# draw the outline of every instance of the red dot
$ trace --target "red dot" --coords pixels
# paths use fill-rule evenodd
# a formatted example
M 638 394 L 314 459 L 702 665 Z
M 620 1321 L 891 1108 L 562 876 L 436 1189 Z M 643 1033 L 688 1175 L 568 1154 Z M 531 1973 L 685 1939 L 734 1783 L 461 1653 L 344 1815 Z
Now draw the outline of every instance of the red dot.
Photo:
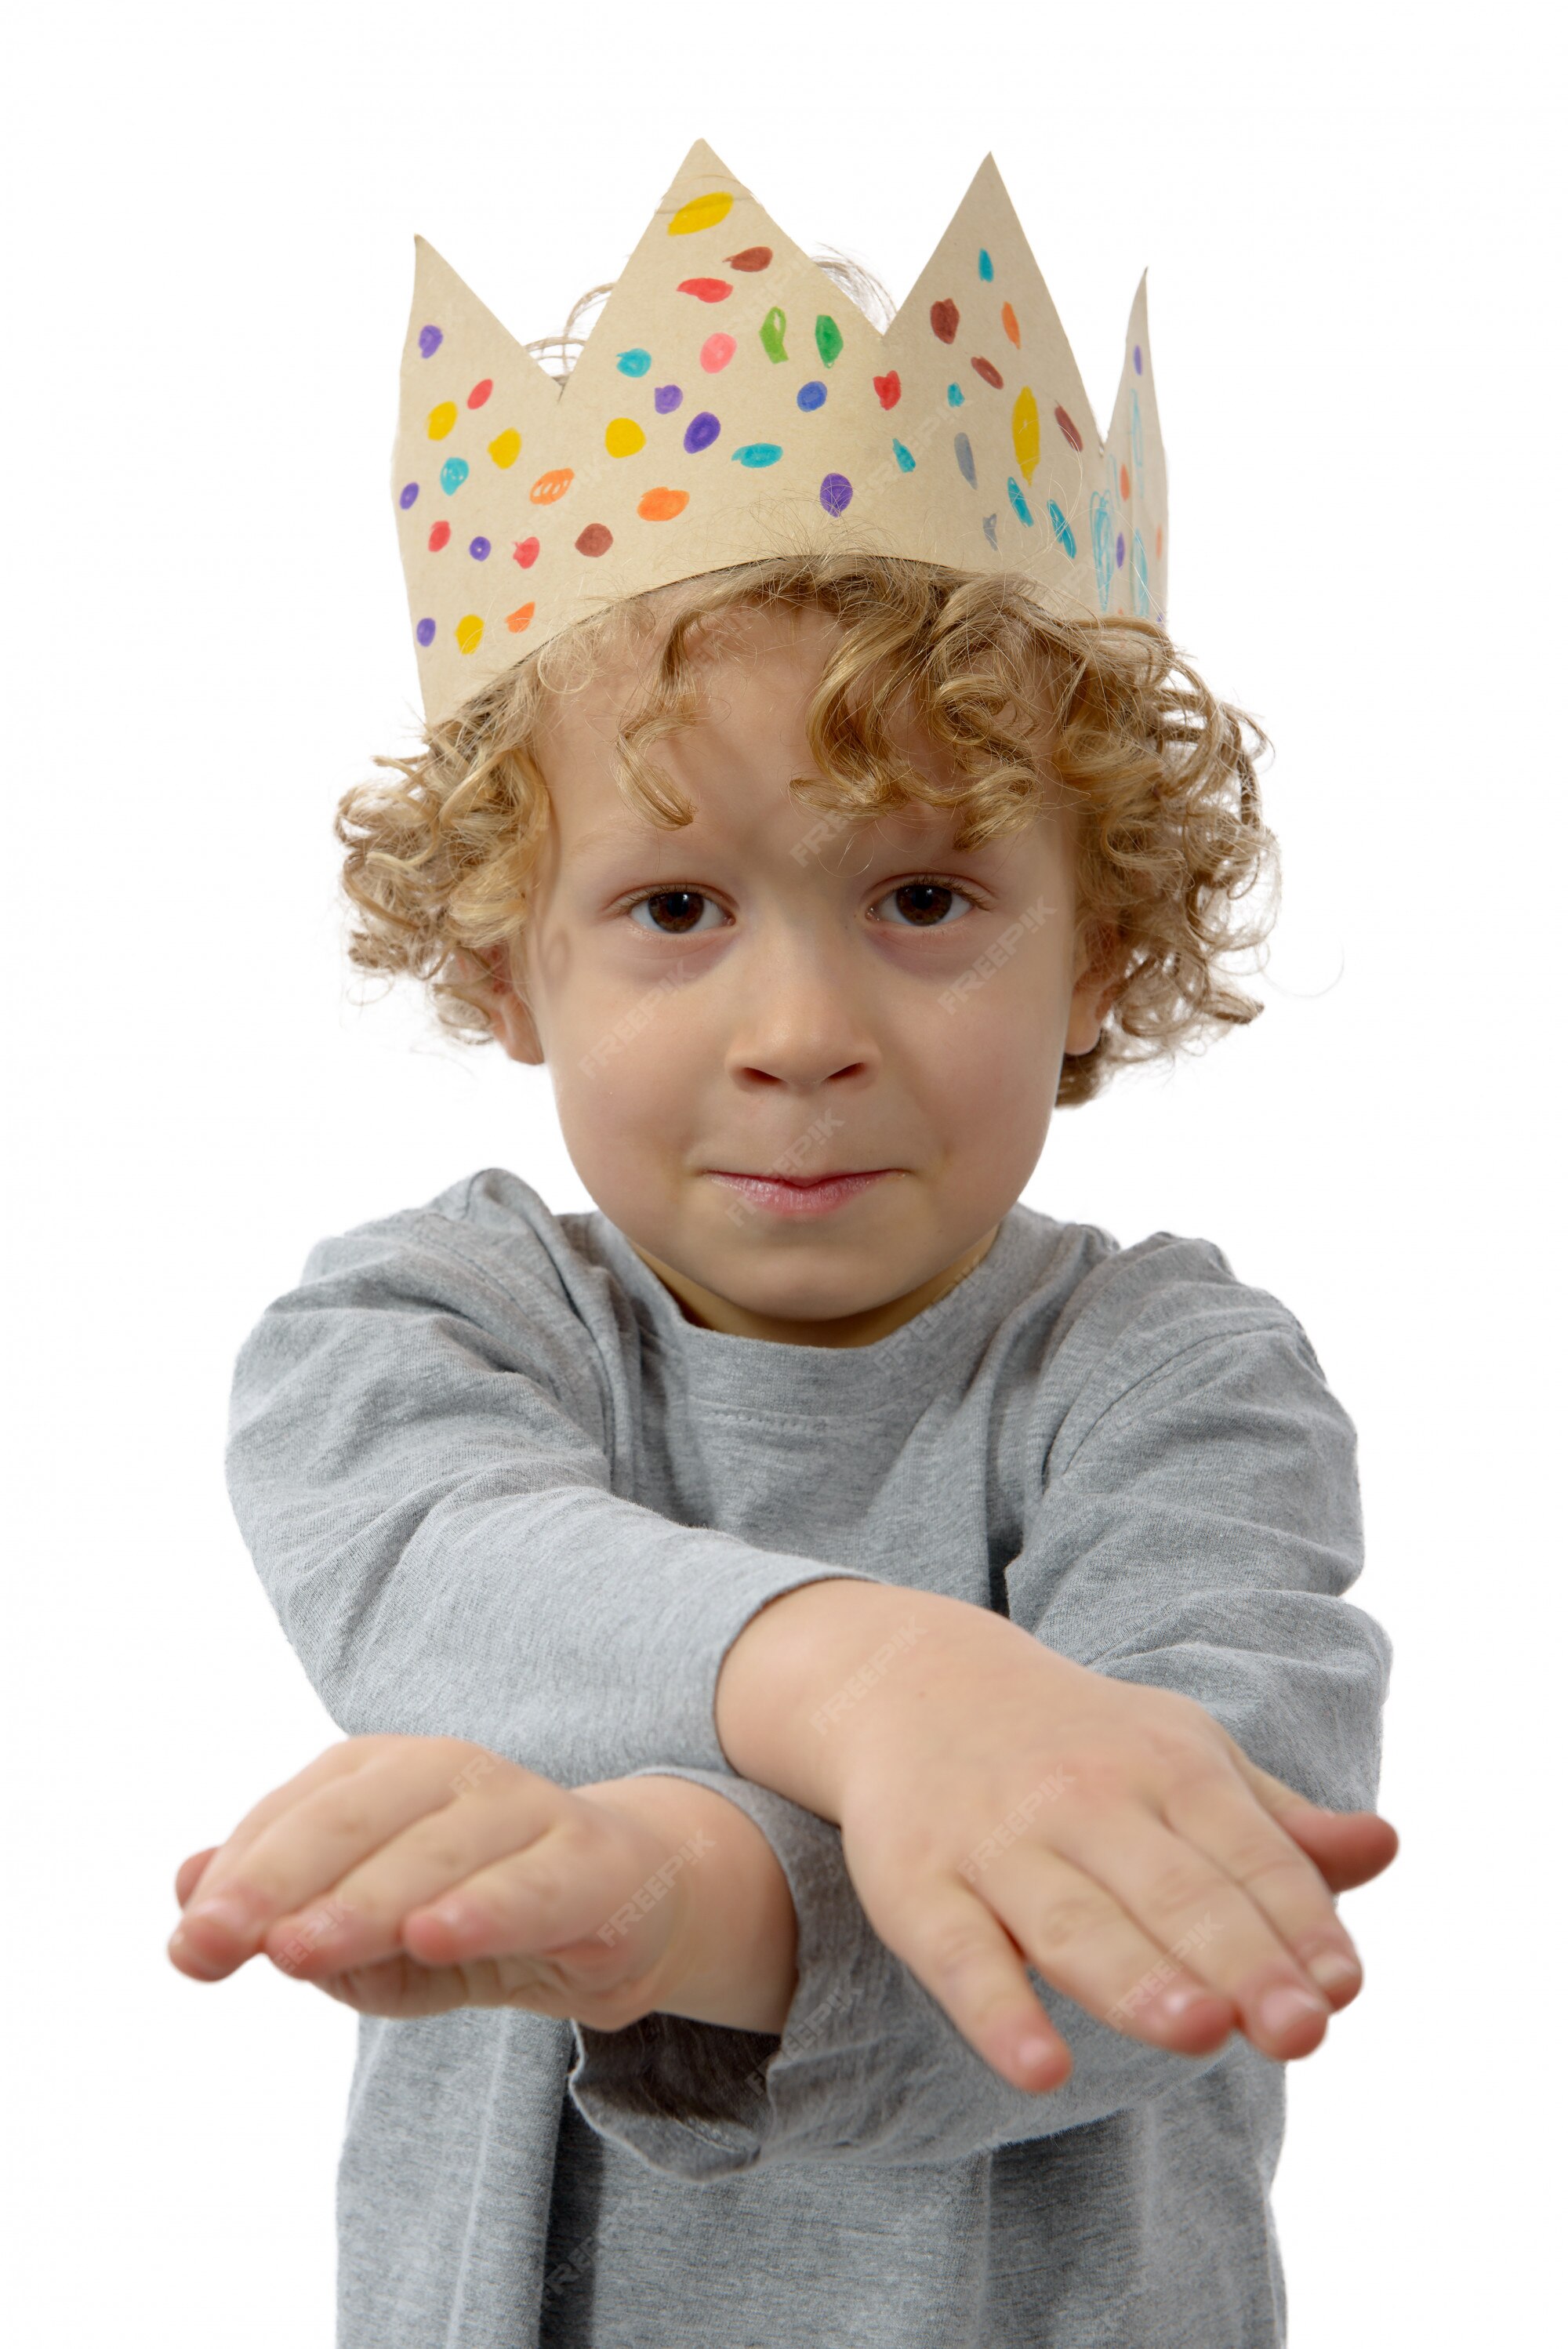
M 531 567 L 540 554 L 540 540 L 535 536 L 531 536 L 517 543 L 513 547 L 513 559 L 521 567 L 527 568 Z
M 727 282 L 715 278 L 700 277 L 682 281 L 676 290 L 710 304 L 728 298 L 732 289 Z
M 898 404 L 903 388 L 898 371 L 891 371 L 885 375 L 872 377 L 873 386 L 880 402 L 884 410 L 889 410 Z
M 428 543 L 429 551 L 438 552 L 446 546 L 450 537 L 450 524 L 443 520 L 434 524 L 430 532 Z
M 492 379 L 486 378 L 475 384 L 468 396 L 467 404 L 470 409 L 480 409 L 487 402 L 493 389 Z

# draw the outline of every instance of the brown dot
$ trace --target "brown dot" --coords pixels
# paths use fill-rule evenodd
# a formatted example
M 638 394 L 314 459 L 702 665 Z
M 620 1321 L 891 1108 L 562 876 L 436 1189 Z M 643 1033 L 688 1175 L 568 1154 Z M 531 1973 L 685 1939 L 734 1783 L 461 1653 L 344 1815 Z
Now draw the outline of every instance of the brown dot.
M 932 304 L 930 317 L 933 331 L 943 343 L 950 344 L 954 340 L 959 322 L 959 312 L 956 305 L 952 299 L 944 299 Z
M 983 357 L 975 357 L 971 359 L 971 366 L 983 380 L 993 388 L 1001 388 L 1003 385 L 1003 378 L 993 363 Z
M 574 542 L 577 551 L 586 556 L 599 556 L 608 550 L 613 542 L 613 533 L 604 524 L 594 523 L 586 526 Z
M 748 248 L 728 258 L 726 265 L 739 273 L 751 274 L 762 271 L 769 265 L 773 257 L 772 249 L 764 244 Z
M 1054 410 L 1055 419 L 1064 437 L 1074 450 L 1081 452 L 1084 445 L 1082 437 L 1073 419 L 1064 407 L 1057 405 Z

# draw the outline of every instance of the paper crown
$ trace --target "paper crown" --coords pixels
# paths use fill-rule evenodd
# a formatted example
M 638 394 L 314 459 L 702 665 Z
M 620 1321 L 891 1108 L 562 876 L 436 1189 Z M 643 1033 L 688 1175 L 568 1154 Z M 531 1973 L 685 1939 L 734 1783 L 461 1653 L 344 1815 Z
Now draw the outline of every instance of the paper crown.
M 607 601 L 767 556 L 844 545 L 983 573 L 1019 571 L 1063 614 L 1165 614 L 1166 484 L 1140 282 L 1109 438 L 1102 441 L 1063 330 L 994 162 L 986 157 L 915 287 L 884 334 L 780 231 L 705 143 L 694 145 L 562 386 L 525 352 L 424 239 L 416 239 L 416 288 L 403 367 L 393 486 L 427 719 L 446 716 L 491 678 Z

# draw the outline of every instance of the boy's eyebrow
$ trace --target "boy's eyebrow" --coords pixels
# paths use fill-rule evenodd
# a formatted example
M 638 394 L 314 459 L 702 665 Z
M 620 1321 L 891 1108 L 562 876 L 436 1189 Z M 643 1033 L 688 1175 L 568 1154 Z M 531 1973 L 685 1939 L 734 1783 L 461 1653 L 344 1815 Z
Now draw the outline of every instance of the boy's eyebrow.
M 565 861 L 569 863 L 576 863 L 589 851 L 607 845 L 646 843 L 658 828 L 645 821 L 639 822 L 634 819 L 621 819 L 605 823 L 585 833 L 573 844 Z

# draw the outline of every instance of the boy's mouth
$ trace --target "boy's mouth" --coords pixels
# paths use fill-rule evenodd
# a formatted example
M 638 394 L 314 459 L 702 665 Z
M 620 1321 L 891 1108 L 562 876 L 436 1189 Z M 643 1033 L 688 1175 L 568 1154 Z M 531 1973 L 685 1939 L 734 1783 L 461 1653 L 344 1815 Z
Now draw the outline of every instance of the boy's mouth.
M 755 1206 L 791 1216 L 824 1215 L 864 1194 L 874 1183 L 901 1171 L 892 1167 L 860 1172 L 839 1172 L 808 1178 L 769 1174 L 754 1175 L 728 1170 L 708 1169 L 714 1179 L 732 1189 Z

